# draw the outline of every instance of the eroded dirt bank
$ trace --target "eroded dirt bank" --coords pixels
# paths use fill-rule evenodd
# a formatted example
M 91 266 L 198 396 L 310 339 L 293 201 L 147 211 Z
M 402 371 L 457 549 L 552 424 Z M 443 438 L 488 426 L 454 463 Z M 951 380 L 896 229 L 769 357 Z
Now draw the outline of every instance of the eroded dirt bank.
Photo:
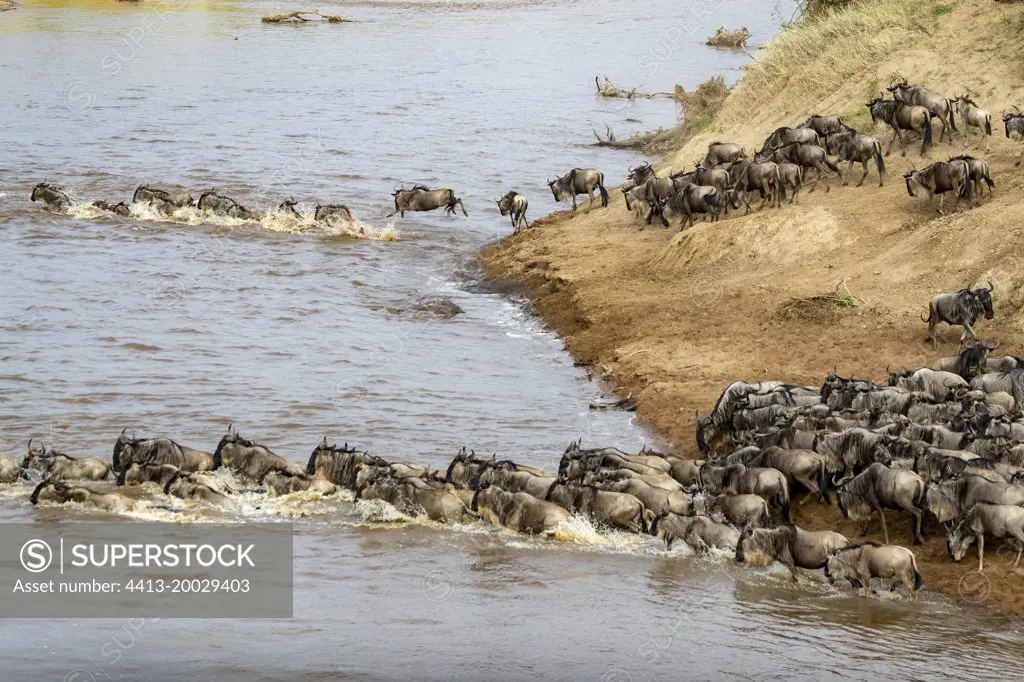
M 969 0 L 953 5 L 896 1 L 868 3 L 791 31 L 760 53 L 712 127 L 666 159 L 659 173 L 691 167 L 713 138 L 743 143 L 750 153 L 774 127 L 800 124 L 810 113 L 837 114 L 864 132 L 872 128 L 864 103 L 897 73 L 951 96 L 969 88 L 978 104 L 994 114 L 990 153 L 978 147 L 976 130 L 968 152 L 988 160 L 997 189 L 978 207 L 939 217 L 935 203 L 909 197 L 901 173 L 963 151 L 962 126 L 953 145 L 943 140 L 923 159 L 917 141 L 903 158 L 897 149 L 888 157 L 885 187 L 878 187 L 874 169 L 862 187 L 840 187 L 834 177 L 831 191 L 801 192 L 796 204 L 698 225 L 684 232 L 640 227 L 614 189 L 609 208 L 556 213 L 481 253 L 480 261 L 489 276 L 522 282 L 538 311 L 565 340 L 570 351 L 624 397 L 629 393 L 639 402 L 638 416 L 682 453 L 695 457 L 694 410 L 709 411 L 723 388 L 733 380 L 779 379 L 818 386 L 829 369 L 884 382 L 886 366 L 929 367 L 937 356 L 955 352 L 955 334 L 933 354 L 920 318 L 932 293 L 993 281 L 997 318 L 980 326 L 981 338 L 1001 340 L 1003 352 L 1024 356 L 1024 268 L 1024 167 L 1013 166 L 1022 148 L 1004 136 L 999 112 L 1012 104 L 1024 105 L 1024 6 Z M 969 572 L 977 566 L 974 548 L 960 565 L 947 560 L 941 528 L 933 522 L 926 527 L 927 545 L 915 549 L 928 587 L 957 597 L 960 593 L 1024 616 L 1024 575 L 1012 573 L 992 542 L 984 577 Z M 856 525 L 844 522 L 836 509 L 809 504 L 796 510 L 796 522 L 812 528 L 834 528 L 854 538 L 860 535 Z M 908 520 L 894 513 L 887 516 L 894 543 L 909 541 Z M 890 135 L 879 126 L 874 133 L 887 146 Z

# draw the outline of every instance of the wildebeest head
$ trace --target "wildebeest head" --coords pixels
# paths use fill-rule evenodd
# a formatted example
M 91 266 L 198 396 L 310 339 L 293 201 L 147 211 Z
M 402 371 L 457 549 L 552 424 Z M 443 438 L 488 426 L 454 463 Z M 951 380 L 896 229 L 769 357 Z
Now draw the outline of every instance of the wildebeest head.
M 973 293 L 975 297 L 982 306 L 984 310 L 984 315 L 986 319 L 993 319 L 994 315 L 992 298 L 991 294 L 994 289 L 993 283 L 989 279 L 988 284 L 988 288 L 981 288 L 973 290 Z
M 233 430 L 231 425 L 229 425 L 228 432 L 221 440 L 218 444 L 213 454 L 213 468 L 217 469 L 224 465 L 230 466 L 230 457 L 226 460 L 224 454 L 226 446 L 231 445 L 239 445 L 245 447 L 254 447 L 254 443 L 243 438 L 238 432 Z
M 975 538 L 974 534 L 969 530 L 969 515 L 966 515 L 957 521 L 951 530 L 947 533 L 947 551 L 951 559 L 958 562 L 963 559 Z
M 496 200 L 501 216 L 507 216 L 512 209 L 512 200 L 518 193 L 514 190 L 507 192 L 508 193 Z
M 547 181 L 548 185 L 552 192 L 554 199 L 559 202 L 570 197 L 570 174 Z
M 858 550 L 864 545 L 860 544 L 854 544 L 842 549 L 841 549 L 827 559 L 824 568 L 824 573 L 831 583 L 844 578 L 857 580 L 857 564 L 860 558 L 860 553 Z
M 21 468 L 30 468 L 33 462 L 37 459 L 44 458 L 51 455 L 51 451 L 47 449 L 45 443 L 39 443 L 33 448 L 33 440 L 31 437 L 28 442 L 26 454 L 21 464 Z
M 993 343 L 977 343 L 971 342 L 957 357 L 953 371 L 964 379 L 969 380 L 981 374 L 987 360 L 989 352 L 998 348 L 1001 343 L 997 341 Z

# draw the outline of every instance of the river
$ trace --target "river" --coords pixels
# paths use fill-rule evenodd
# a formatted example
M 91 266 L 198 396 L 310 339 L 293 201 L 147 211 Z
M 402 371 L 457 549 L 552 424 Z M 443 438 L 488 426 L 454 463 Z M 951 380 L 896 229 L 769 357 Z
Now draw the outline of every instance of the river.
M 663 0 L 637 5 L 607 2 L 348 2 L 319 8 L 358 23 L 291 26 L 262 25 L 259 16 L 299 8 L 271 3 L 28 0 L 0 17 L 0 308 L 0 449 L 20 457 L 30 436 L 73 454 L 107 455 L 122 427 L 211 450 L 228 424 L 298 461 L 325 435 L 392 458 L 440 467 L 463 446 L 551 469 L 570 440 L 634 450 L 653 441 L 627 412 L 588 409 L 602 391 L 517 300 L 480 286 L 470 261 L 477 249 L 511 230 L 493 200 L 511 188 L 529 196 L 531 221 L 556 208 L 544 180 L 575 166 L 599 166 L 613 187 L 640 156 L 591 146 L 593 125 L 625 134 L 675 123 L 672 100 L 602 100 L 594 96 L 593 76 L 605 73 L 617 84 L 664 92 L 720 73 L 733 82 L 750 57 L 701 45 L 717 26 L 746 24 L 762 43 L 791 15 L 792 5 L 734 0 L 685 6 Z M 0 625 L 6 677 L 35 679 L 398 679 L 527 679 L 541 675 L 575 679 L 1005 679 L 1018 678 L 1024 642 L 1018 622 L 926 592 L 920 601 L 859 598 L 811 576 L 794 587 L 776 570 L 741 569 L 625 533 L 599 533 L 583 522 L 553 541 L 525 538 L 477 524 L 455 529 L 393 518 L 386 509 L 342 500 L 246 505 L 244 518 L 296 523 L 294 620 L 149 621 L 115 664 L 98 652 L 126 626 L 121 620 L 6 621 Z M 95 199 L 126 200 L 142 182 L 218 190 L 262 211 L 293 195 L 306 213 L 319 203 L 346 203 L 371 237 L 307 233 L 303 225 L 278 218 L 251 224 L 98 217 L 84 205 Z M 456 189 L 470 217 L 424 214 L 388 219 L 394 187 L 415 182 Z M 25 485 L 0 492 L 0 521 L 38 523 L 94 517 L 28 505 Z M 77 203 L 72 216 L 46 214 L 27 200 L 33 184 L 45 180 L 67 185 Z M 465 311 L 448 320 L 417 307 L 434 298 L 449 299 Z M 202 521 L 154 509 L 137 514 L 133 521 Z

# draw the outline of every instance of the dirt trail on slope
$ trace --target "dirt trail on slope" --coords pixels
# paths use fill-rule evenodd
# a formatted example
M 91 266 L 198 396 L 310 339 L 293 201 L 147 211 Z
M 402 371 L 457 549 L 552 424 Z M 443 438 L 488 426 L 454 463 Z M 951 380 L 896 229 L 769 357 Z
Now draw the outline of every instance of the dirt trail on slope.
M 667 158 L 659 173 L 691 166 L 713 138 L 741 142 L 750 153 L 775 126 L 797 125 L 811 113 L 839 113 L 870 135 L 871 123 L 863 103 L 896 72 L 950 96 L 970 87 L 978 104 L 994 114 L 990 153 L 977 146 L 977 131 L 968 152 L 989 161 L 996 188 L 978 207 L 939 217 L 935 202 L 909 197 L 901 173 L 963 151 L 962 127 L 953 145 L 944 140 L 923 160 L 918 139 L 903 158 L 898 149 L 888 156 L 885 186 L 880 188 L 873 167 L 863 187 L 841 187 L 833 176 L 831 191 L 801 192 L 796 204 L 743 216 L 740 211 L 717 223 L 699 223 L 689 230 L 645 228 L 627 211 L 617 189 L 608 208 L 557 213 L 537 221 L 532 228 L 486 249 L 479 259 L 490 277 L 522 281 L 539 314 L 564 338 L 571 353 L 622 395 L 637 398 L 639 418 L 680 452 L 695 457 L 695 410 L 708 413 L 723 388 L 733 380 L 783 379 L 796 384 L 820 385 L 828 370 L 884 382 L 886 366 L 921 367 L 955 351 L 957 331 L 933 354 L 920 318 L 932 293 L 993 281 L 997 317 L 976 327 L 982 338 L 1001 340 L 1000 353 L 1024 355 L 1024 167 L 1013 167 L 1023 144 L 1005 138 L 999 112 L 1011 104 L 1024 104 L 1024 7 L 969 0 L 955 6 L 920 3 L 904 19 L 917 44 L 911 49 L 898 48 L 874 66 L 843 77 L 834 89 L 808 94 L 806 83 L 819 70 L 840 62 L 843 39 L 816 27 L 836 48 L 811 49 L 800 63 L 757 86 L 749 69 L 742 86 L 727 100 L 716 127 Z M 933 522 L 926 527 L 927 545 L 916 549 L 925 582 L 933 589 L 989 603 L 1024 616 L 1024 571 L 1014 575 L 991 541 L 984 576 L 969 573 L 977 566 L 974 547 L 961 565 L 947 560 L 942 529 Z M 837 510 L 808 504 L 795 512 L 796 523 L 812 528 L 831 528 L 858 539 L 859 527 L 843 520 Z M 902 515 L 887 515 L 893 542 L 909 542 L 909 525 Z M 900 37 L 885 36 L 869 24 L 889 19 L 867 17 L 859 28 L 890 42 L 878 48 L 890 51 Z M 769 47 L 759 68 L 768 69 L 779 54 Z M 880 127 L 874 132 L 885 148 L 891 135 Z M 779 42 L 802 40 L 804 26 Z M 868 536 L 881 542 L 877 521 Z M 855 183 L 862 173 L 858 164 L 851 177 Z

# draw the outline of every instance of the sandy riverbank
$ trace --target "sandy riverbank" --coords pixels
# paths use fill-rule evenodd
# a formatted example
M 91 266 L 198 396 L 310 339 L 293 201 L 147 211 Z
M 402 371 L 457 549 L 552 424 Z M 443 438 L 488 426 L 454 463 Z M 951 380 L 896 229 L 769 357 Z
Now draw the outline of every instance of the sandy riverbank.
M 761 52 L 723 108 L 713 126 L 667 157 L 660 171 L 690 168 L 713 138 L 741 142 L 750 152 L 776 126 L 797 124 L 812 112 L 838 114 L 861 130 L 872 128 L 864 103 L 897 73 L 951 95 L 969 88 L 978 104 L 994 114 L 991 152 L 972 146 L 969 152 L 989 160 L 997 192 L 980 207 L 941 217 L 927 201 L 908 197 L 901 173 L 963 151 L 962 131 L 952 146 L 944 140 L 923 160 L 914 144 L 904 159 L 897 151 L 886 159 L 889 175 L 880 189 L 873 170 L 862 188 L 832 186 L 832 191 L 801 192 L 797 204 L 696 226 L 686 232 L 640 227 L 614 190 L 610 207 L 572 216 L 563 211 L 537 221 L 533 228 L 485 250 L 479 259 L 489 276 L 522 282 L 540 315 L 563 336 L 570 351 L 623 396 L 630 394 L 639 402 L 638 416 L 680 452 L 694 456 L 694 412 L 708 412 L 723 388 L 732 380 L 784 379 L 794 383 L 820 384 L 828 370 L 882 380 L 886 365 L 930 366 L 937 356 L 924 341 L 925 326 L 920 318 L 930 294 L 992 280 L 995 284 L 997 318 L 981 327 L 982 338 L 1001 340 L 1005 352 L 1024 356 L 1023 271 L 1024 168 L 1013 166 L 1022 145 L 1005 138 L 999 112 L 1011 104 L 1024 104 L 1024 7 L 979 0 L 948 4 L 896 0 L 867 4 L 793 30 Z M 929 543 L 916 550 L 927 584 L 956 597 L 963 576 L 972 570 L 973 549 L 962 565 L 948 561 L 938 527 L 931 525 Z M 1024 576 L 1010 573 L 1006 560 L 994 558 L 984 577 L 964 584 L 989 581 L 986 602 L 1024 616 Z M 813 528 L 836 528 L 854 538 L 860 533 L 833 509 L 806 506 L 795 513 L 797 522 Z M 909 525 L 901 515 L 888 517 L 895 541 L 903 541 Z M 845 308 L 824 297 L 838 287 L 857 304 Z M 938 355 L 952 354 L 956 342 L 941 345 Z M 890 136 L 880 127 L 874 133 L 886 146 Z

